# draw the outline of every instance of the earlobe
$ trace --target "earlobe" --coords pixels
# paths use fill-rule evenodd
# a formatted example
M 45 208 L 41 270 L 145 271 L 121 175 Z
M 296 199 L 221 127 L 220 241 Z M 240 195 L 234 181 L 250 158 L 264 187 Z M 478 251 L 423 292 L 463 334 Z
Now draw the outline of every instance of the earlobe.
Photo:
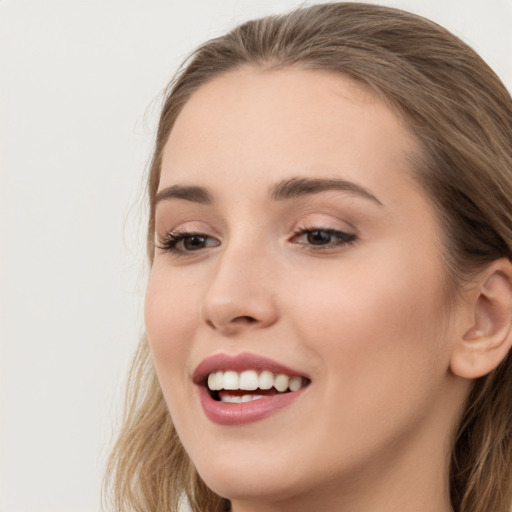
M 512 265 L 508 259 L 501 259 L 494 262 L 481 273 L 477 280 L 477 286 L 471 292 L 472 297 L 468 305 L 471 309 L 471 324 L 464 329 L 460 338 L 456 340 L 450 362 L 450 368 L 455 375 L 469 379 L 474 379 L 486 375 L 498 366 L 506 358 L 512 343 Z

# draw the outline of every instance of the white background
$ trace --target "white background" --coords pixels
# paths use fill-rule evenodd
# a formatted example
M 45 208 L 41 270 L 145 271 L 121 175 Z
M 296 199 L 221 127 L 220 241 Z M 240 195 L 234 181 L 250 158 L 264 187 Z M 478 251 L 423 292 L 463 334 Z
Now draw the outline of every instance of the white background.
M 100 508 L 99 491 L 105 456 L 119 408 L 122 384 L 129 360 L 141 332 L 145 270 L 143 262 L 144 238 L 143 176 L 150 153 L 160 93 L 181 60 L 200 42 L 223 32 L 245 19 L 298 6 L 298 0 L 0 0 L 0 394 L 1 512 L 97 512 Z M 512 0 L 404 0 L 386 2 L 432 18 L 461 36 L 481 53 L 512 89 Z

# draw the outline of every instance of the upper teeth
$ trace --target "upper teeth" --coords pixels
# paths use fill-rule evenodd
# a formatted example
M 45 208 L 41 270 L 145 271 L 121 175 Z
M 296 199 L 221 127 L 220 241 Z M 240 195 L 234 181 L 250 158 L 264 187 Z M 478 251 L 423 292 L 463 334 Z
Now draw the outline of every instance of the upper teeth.
M 303 384 L 302 377 L 298 376 L 291 377 L 284 374 L 274 374 L 269 371 L 263 371 L 259 374 L 254 370 L 248 370 L 240 373 L 233 371 L 219 371 L 209 374 L 207 383 L 209 389 L 213 391 L 223 390 L 254 390 L 258 389 L 267 390 L 273 387 L 279 392 L 283 392 L 287 390 L 296 391 L 300 389 Z

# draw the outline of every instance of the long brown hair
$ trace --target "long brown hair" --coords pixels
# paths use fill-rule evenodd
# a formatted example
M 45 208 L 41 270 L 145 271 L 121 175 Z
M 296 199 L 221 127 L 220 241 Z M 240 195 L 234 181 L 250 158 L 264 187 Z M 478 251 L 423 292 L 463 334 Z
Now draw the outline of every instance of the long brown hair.
M 210 41 L 197 49 L 168 88 L 161 115 L 148 182 L 149 218 L 147 245 L 150 263 L 154 253 L 154 200 L 159 181 L 162 152 L 177 116 L 194 91 L 215 77 L 245 65 L 274 69 L 292 66 L 339 72 L 366 84 L 401 116 L 417 139 L 423 151 L 411 165 L 413 173 L 435 205 L 444 233 L 445 260 L 454 290 L 473 272 L 501 256 L 512 259 L 512 99 L 501 81 L 476 53 L 448 31 L 421 17 L 399 10 L 361 3 L 335 3 L 319 5 L 244 23 L 226 35 Z M 123 423 L 109 462 L 107 484 L 111 487 L 114 511 L 160 512 L 177 511 L 181 500 L 186 496 L 194 512 L 215 512 L 223 510 L 227 502 L 209 490 L 199 477 L 178 439 L 158 384 L 146 340 L 143 339 L 132 367 Z M 450 485 L 452 504 L 456 512 L 509 512 L 512 501 L 512 363 L 510 355 L 496 370 L 475 382 L 455 436 L 451 462 Z

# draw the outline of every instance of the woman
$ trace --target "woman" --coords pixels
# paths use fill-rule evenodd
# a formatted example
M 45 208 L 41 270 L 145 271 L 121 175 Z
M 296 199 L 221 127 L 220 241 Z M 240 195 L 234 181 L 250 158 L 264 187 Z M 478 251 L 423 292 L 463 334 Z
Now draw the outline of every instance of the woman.
M 506 512 L 511 504 L 512 369 L 510 362 L 512 303 L 512 101 L 504 86 L 485 63 L 465 44 L 432 22 L 401 11 L 367 4 L 342 3 L 321 5 L 247 23 L 199 48 L 171 86 L 162 111 L 148 186 L 150 207 L 148 248 L 151 270 L 146 301 L 146 335 L 135 361 L 125 419 L 109 468 L 116 510 L 175 511 L 185 496 L 194 511 L 339 511 Z

